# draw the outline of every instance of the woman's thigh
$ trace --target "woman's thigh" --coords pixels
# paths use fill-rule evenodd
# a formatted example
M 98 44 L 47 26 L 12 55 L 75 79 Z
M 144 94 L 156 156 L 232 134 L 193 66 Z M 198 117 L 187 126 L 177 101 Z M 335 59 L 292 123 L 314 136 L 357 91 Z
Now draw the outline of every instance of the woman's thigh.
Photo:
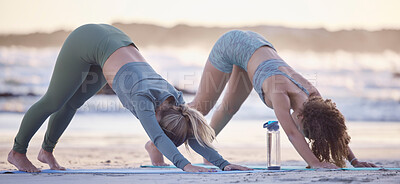
M 49 100 L 55 106 L 60 107 L 72 97 L 82 84 L 86 78 L 89 72 L 91 64 L 88 63 L 82 60 L 75 54 L 74 54 L 70 48 L 63 47 L 61 50 L 56 62 L 49 86 L 47 91 L 43 98 Z
M 230 76 L 230 73 L 225 73 L 219 70 L 212 65 L 210 61 L 207 61 L 203 71 L 199 87 L 197 91 L 194 100 L 189 104 L 195 108 L 199 111 L 204 115 L 208 114 L 208 112 L 212 109 L 219 97 L 222 91 L 223 91 Z
M 247 72 L 243 69 L 235 65 L 234 66 L 233 71 L 228 84 L 223 100 L 223 106 L 227 107 L 229 111 L 234 110 L 234 114 L 245 100 L 246 100 L 250 93 L 252 89 L 252 84 Z
M 214 129 L 216 134 L 220 133 L 220 132 L 226 125 L 230 121 L 233 116 L 239 109 L 242 104 L 246 99 L 250 93 L 252 89 L 252 85 L 247 73 L 245 70 L 237 66 L 234 65 L 232 74 L 229 80 L 228 85 L 223 98 L 222 102 L 214 112 L 211 121 L 210 126 Z
M 92 65 L 86 78 L 84 81 L 75 93 L 69 100 L 67 103 L 70 106 L 75 109 L 77 109 L 82 106 L 85 102 L 93 96 L 100 90 L 104 87 L 107 82 L 102 72 L 101 66 L 97 65 Z

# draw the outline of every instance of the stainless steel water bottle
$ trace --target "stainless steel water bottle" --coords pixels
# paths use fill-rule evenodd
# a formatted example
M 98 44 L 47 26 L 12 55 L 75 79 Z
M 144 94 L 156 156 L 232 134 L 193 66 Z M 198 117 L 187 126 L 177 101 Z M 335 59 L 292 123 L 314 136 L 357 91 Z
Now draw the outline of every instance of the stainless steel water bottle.
M 269 122 L 265 123 L 263 127 L 267 130 L 266 136 L 267 146 L 267 164 L 268 170 L 280 170 L 280 161 L 281 163 L 280 156 L 281 156 L 280 149 L 280 137 L 279 126 L 278 121 L 267 121 Z

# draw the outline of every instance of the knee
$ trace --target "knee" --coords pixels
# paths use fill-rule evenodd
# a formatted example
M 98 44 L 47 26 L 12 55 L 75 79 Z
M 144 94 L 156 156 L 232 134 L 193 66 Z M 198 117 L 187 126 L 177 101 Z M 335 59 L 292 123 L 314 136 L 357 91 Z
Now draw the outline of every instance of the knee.
M 69 100 L 66 104 L 67 107 L 72 109 L 75 110 L 79 109 L 85 102 L 86 101 L 82 101 L 72 100 L 73 99 Z
M 69 99 L 66 103 L 64 99 L 60 99 L 51 95 L 45 95 L 40 101 L 42 107 L 51 113 L 55 112 L 59 110 L 65 106 L 74 110 L 76 110 L 80 108 L 84 103 L 85 101 L 70 99 Z
M 45 95 L 39 100 L 37 104 L 39 105 L 41 109 L 51 113 L 55 112 L 62 108 L 62 107 L 65 103 L 64 101 L 57 98 L 53 96 L 49 95 Z

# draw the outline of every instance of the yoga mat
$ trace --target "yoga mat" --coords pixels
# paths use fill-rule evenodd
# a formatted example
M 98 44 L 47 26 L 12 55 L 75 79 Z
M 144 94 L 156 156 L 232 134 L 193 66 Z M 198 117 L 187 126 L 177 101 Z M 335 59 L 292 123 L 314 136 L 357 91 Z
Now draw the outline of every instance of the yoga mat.
M 332 169 L 329 170 L 339 170 L 358 171 L 368 171 L 387 170 L 396 170 L 400 171 L 400 168 L 386 168 L 378 167 L 376 168 L 348 168 Z M 313 170 L 319 170 L 317 169 L 308 169 L 302 166 L 281 166 L 281 170 L 287 171 L 296 170 L 308 170 L 312 171 Z M 168 166 L 160 166 L 146 165 L 142 165 L 139 167 L 146 168 L 176 168 L 176 167 L 172 165 Z M 267 170 L 267 167 L 265 166 L 243 165 L 245 166 L 253 169 L 260 170 Z M 217 169 L 217 167 L 216 166 L 200 164 L 194 164 L 192 165 L 208 168 L 213 168 Z M 273 170 L 268 170 L 271 171 Z
M 285 166 L 281 167 L 281 170 L 314 170 L 312 169 L 308 169 L 304 167 L 300 166 Z M 177 168 L 173 165 L 166 166 L 162 166 L 144 165 L 139 166 L 142 168 L 168 168 L 172 169 L 173 168 Z M 266 166 L 254 165 L 243 165 L 245 166 L 253 169 L 262 170 L 267 170 Z M 210 169 L 220 169 L 217 167 L 212 165 L 198 164 L 193 164 L 193 165 L 202 167 Z
M 137 169 L 89 169 L 67 170 L 63 171 L 57 170 L 43 170 L 40 173 L 64 174 L 227 174 L 250 173 L 255 173 L 278 172 L 285 172 L 282 170 L 274 170 L 276 171 L 268 170 L 263 170 L 241 171 L 225 171 L 217 170 L 217 172 L 195 172 L 197 173 L 190 172 L 186 172 L 179 169 L 146 169 L 141 168 Z M 0 174 L 33 174 L 22 171 L 17 171 L 13 170 L 15 171 L 0 171 Z
M 257 170 L 247 171 L 222 171 L 213 166 L 201 164 L 195 164 L 193 165 L 214 169 L 218 172 L 198 172 L 196 173 L 186 172 L 176 168 L 175 166 L 163 166 L 141 165 L 142 168 L 130 169 L 89 169 L 67 170 L 63 171 L 57 170 L 42 170 L 41 174 L 42 173 L 48 173 L 57 174 L 55 173 L 64 174 L 227 174 L 250 173 L 257 173 L 280 172 L 286 172 L 298 170 L 305 170 L 314 171 L 319 169 L 308 169 L 304 167 L 300 166 L 285 166 L 281 167 L 281 170 L 267 170 L 267 168 L 263 166 L 246 166 Z M 389 170 L 393 170 L 400 171 L 400 168 L 342 168 L 340 169 L 329 169 L 332 170 L 355 171 L 368 171 Z M 0 174 L 33 174 L 25 172 L 13 170 L 9 171 L 4 170 L 0 172 Z

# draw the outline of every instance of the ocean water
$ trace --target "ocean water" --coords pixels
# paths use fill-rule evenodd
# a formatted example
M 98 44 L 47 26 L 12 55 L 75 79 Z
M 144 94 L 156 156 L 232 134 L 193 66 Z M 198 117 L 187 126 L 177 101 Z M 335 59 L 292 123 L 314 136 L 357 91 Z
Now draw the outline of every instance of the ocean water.
M 317 87 L 323 97 L 332 99 L 347 119 L 351 121 L 400 121 L 400 77 L 395 75 L 400 73 L 400 53 L 389 51 L 378 53 L 353 53 L 344 51 L 328 52 L 323 53 L 310 51 L 302 52 L 287 50 L 283 50 L 278 52 L 285 61 Z M 0 113 L 23 113 L 44 94 L 47 89 L 55 62 L 60 48 L 0 47 L 0 93 L 10 93 L 22 96 L 12 97 L 0 97 Z M 141 49 L 142 54 L 154 68 L 158 72 L 175 86 L 193 92 L 197 89 L 204 65 L 208 57 L 209 49 L 205 49 L 193 47 L 179 48 L 165 48 L 150 47 Z M 81 108 L 78 113 L 127 113 L 115 95 L 96 95 Z M 257 94 L 253 91 L 234 118 L 241 119 L 265 120 L 274 119 L 274 113 L 262 103 Z M 193 96 L 185 94 L 185 101 L 191 101 Z M 37 94 L 37 96 L 25 96 L 29 93 Z

